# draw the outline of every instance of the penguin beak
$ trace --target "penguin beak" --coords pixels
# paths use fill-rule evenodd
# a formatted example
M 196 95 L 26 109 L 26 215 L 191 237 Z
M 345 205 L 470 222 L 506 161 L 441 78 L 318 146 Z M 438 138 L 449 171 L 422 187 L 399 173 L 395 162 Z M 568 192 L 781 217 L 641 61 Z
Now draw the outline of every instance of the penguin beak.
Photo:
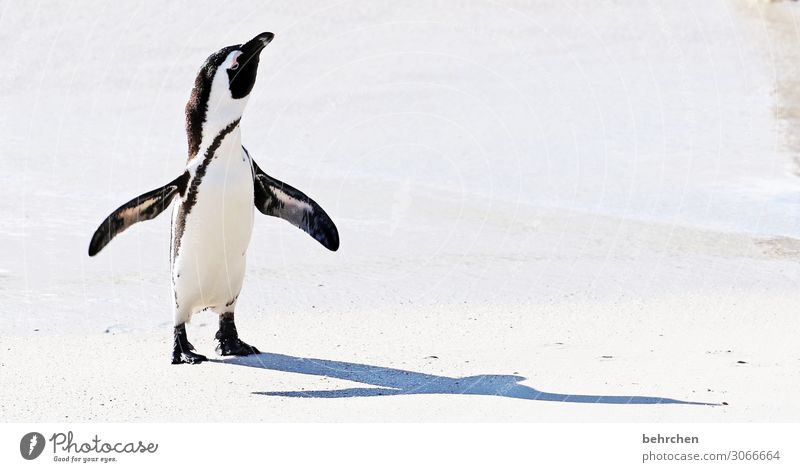
M 258 65 L 260 53 L 264 48 L 274 37 L 273 33 L 267 32 L 263 32 L 241 46 L 240 47 L 242 54 L 237 60 L 243 64 L 257 67 Z
M 254 40 L 258 40 L 261 41 L 264 46 L 265 46 L 271 42 L 274 37 L 274 34 L 270 32 L 264 32 L 255 37 Z
M 258 35 L 246 43 L 242 47 L 242 51 L 245 53 L 254 54 L 252 55 L 259 54 L 264 47 L 271 42 L 274 37 L 274 34 L 270 32 L 265 32 Z

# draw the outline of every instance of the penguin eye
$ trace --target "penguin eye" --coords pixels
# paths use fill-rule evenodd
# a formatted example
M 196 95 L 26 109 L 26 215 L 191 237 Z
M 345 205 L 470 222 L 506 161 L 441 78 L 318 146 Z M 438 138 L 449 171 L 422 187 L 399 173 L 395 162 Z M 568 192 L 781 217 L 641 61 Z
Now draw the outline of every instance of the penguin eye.
M 231 62 L 231 65 L 228 70 L 234 71 L 238 69 L 239 68 L 239 64 L 238 60 L 242 54 L 242 52 L 240 51 L 236 51 L 233 55 Z

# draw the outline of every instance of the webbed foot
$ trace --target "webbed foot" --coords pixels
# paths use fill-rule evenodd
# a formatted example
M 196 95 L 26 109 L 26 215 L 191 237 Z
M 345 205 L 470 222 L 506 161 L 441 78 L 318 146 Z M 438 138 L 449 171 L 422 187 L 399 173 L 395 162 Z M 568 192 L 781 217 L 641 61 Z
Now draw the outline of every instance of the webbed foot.
M 193 345 L 188 342 L 184 323 L 175 327 L 174 334 L 174 341 L 172 357 L 172 364 L 197 364 L 209 360 L 205 356 L 195 353 Z
M 239 337 L 231 314 L 220 315 L 220 327 L 215 336 L 218 342 L 218 344 L 215 350 L 219 355 L 226 356 L 245 356 L 253 354 L 259 354 L 260 352 L 257 348 L 242 341 Z

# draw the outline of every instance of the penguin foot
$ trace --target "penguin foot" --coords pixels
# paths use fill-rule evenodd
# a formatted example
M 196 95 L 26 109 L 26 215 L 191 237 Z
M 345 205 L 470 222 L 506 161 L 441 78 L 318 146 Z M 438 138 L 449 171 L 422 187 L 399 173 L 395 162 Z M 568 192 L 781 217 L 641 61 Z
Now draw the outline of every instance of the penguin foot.
M 172 364 L 198 364 L 204 361 L 208 360 L 206 356 L 189 351 L 184 352 L 173 352 L 172 360 Z
M 172 357 L 172 364 L 198 364 L 209 359 L 205 356 L 195 353 L 193 345 L 188 342 L 184 323 L 175 327 L 174 334 L 174 341 Z
M 218 344 L 215 350 L 219 355 L 226 356 L 245 356 L 253 354 L 260 354 L 260 352 L 257 348 L 242 341 L 237 337 L 235 338 L 226 338 L 218 340 Z
M 219 355 L 226 356 L 245 356 L 253 354 L 259 354 L 260 352 L 257 348 L 244 342 L 239 338 L 232 316 L 224 315 L 220 317 L 220 326 L 215 336 L 218 342 L 218 344 L 215 350 Z

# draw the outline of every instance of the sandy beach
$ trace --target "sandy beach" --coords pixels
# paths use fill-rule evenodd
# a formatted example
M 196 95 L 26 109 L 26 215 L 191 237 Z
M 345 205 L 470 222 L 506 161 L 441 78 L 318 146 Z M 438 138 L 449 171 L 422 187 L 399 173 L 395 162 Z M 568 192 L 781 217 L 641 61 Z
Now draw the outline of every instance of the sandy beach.
M 800 180 L 797 175 L 795 66 L 797 3 L 687 2 L 475 2 L 456 9 L 428 2 L 366 3 L 273 2 L 268 8 L 249 2 L 116 5 L 87 2 L 71 5 L 0 4 L 0 253 L 0 418 L 6 422 L 301 421 L 799 421 L 800 353 L 796 287 L 800 276 Z M 187 155 L 182 112 L 198 67 L 210 52 L 268 30 L 277 35 L 262 56 L 258 79 L 242 122 L 243 143 L 267 172 L 307 192 L 329 212 L 340 230 L 342 247 L 334 254 L 283 221 L 257 214 L 237 320 L 242 339 L 261 348 L 262 355 L 233 359 L 213 355 L 216 315 L 200 312 L 188 327 L 190 341 L 212 361 L 197 366 L 169 365 L 172 339 L 168 214 L 128 229 L 93 259 L 86 254 L 91 233 L 111 210 L 140 193 L 167 183 L 181 172 Z

